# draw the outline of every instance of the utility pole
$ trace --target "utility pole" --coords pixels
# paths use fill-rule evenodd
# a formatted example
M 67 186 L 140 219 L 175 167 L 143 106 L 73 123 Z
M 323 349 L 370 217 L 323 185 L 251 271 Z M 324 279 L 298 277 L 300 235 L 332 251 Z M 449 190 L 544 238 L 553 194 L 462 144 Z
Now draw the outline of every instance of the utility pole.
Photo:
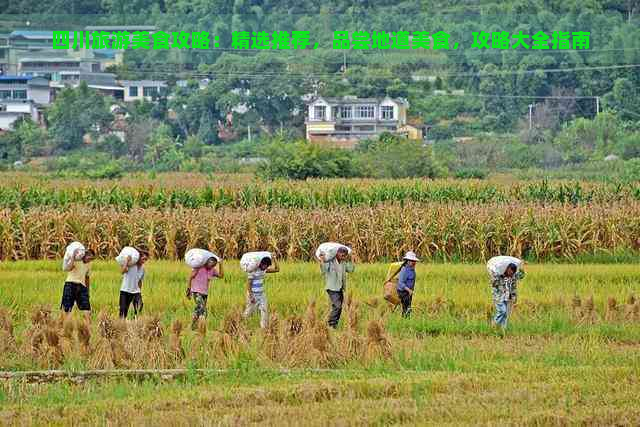
M 600 103 L 599 96 L 596 96 L 596 115 L 599 115 L 600 105 Z
M 529 104 L 529 130 L 533 129 L 532 128 L 532 114 L 533 104 Z
M 248 141 L 251 142 L 251 129 L 250 125 L 247 126 L 248 134 Z
M 347 69 L 346 58 L 346 51 L 343 51 L 343 64 L 342 71 L 343 69 L 343 74 L 346 74 Z

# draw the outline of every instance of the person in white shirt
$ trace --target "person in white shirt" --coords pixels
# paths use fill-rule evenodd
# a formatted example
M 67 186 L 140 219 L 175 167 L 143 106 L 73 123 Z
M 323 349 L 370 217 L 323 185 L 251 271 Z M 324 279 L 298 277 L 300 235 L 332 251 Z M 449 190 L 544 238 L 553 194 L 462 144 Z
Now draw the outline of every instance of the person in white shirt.
M 144 270 L 143 266 L 148 258 L 148 254 L 139 250 L 140 254 L 138 262 L 132 266 L 129 266 L 131 260 L 128 256 L 127 261 L 121 270 L 123 276 L 120 290 L 119 311 L 120 318 L 126 319 L 128 314 L 129 308 L 133 302 L 134 316 L 137 316 L 141 311 L 143 306 L 141 292 L 144 276 Z

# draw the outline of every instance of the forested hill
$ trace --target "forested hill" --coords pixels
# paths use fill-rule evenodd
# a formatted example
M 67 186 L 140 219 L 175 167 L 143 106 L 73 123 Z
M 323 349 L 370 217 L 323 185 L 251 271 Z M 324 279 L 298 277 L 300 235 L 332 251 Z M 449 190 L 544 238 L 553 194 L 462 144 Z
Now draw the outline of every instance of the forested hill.
M 322 88 L 327 95 L 351 93 L 362 96 L 386 94 L 405 97 L 421 103 L 427 93 L 410 76 L 440 76 L 436 85 L 482 95 L 537 96 L 609 96 L 605 103 L 632 119 L 639 101 L 628 99 L 640 78 L 640 71 L 636 67 L 596 68 L 605 65 L 640 65 L 640 1 L 507 1 L 503 2 L 411 1 L 333 1 L 317 2 L 303 1 L 209 0 L 205 1 L 107 0 L 55 0 L 48 2 L 29 0 L 1 0 L 2 20 L 12 28 L 22 21 L 29 21 L 32 28 L 79 28 L 85 25 L 153 24 L 163 31 L 207 31 L 219 37 L 219 47 L 203 51 L 168 50 L 132 51 L 127 58 L 128 67 L 119 71 L 127 77 L 166 78 L 170 75 L 215 76 L 224 73 L 232 77 L 250 77 L 251 81 L 242 83 L 264 97 L 262 87 L 267 84 L 290 98 L 270 106 L 274 117 L 266 117 L 268 125 L 290 118 L 289 110 L 300 101 L 294 96 Z M 332 32 L 339 31 L 408 31 L 447 32 L 458 46 L 457 50 L 441 51 L 398 52 L 375 49 L 344 52 L 331 49 Z M 531 34 L 541 31 L 549 35 L 555 31 L 590 32 L 589 50 L 537 50 L 520 47 L 508 50 L 472 48 L 475 32 L 502 32 Z M 288 31 L 307 30 L 320 48 L 306 51 L 264 51 L 252 54 L 231 50 L 232 32 L 237 31 Z M 501 129 L 512 127 L 536 98 L 491 98 L 457 100 L 459 108 L 487 115 L 482 127 Z M 587 116 L 595 114 L 596 102 L 588 97 L 573 102 L 557 103 L 550 108 L 562 109 L 562 121 L 576 114 Z M 346 60 L 347 80 L 335 80 Z M 425 112 L 429 121 L 428 108 L 413 104 Z M 573 72 L 552 71 L 559 69 L 577 69 Z M 616 92 L 616 79 L 629 79 L 620 82 Z M 226 104 L 236 103 L 230 96 Z

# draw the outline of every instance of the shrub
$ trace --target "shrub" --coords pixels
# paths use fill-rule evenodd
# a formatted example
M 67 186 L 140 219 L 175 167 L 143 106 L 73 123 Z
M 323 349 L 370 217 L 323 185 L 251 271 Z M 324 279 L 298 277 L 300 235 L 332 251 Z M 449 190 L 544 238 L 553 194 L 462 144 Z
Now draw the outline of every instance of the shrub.
M 435 178 L 446 174 L 446 169 L 435 160 L 432 147 L 423 145 L 422 141 L 409 140 L 385 133 L 380 136 L 379 140 L 369 144 L 368 149 L 359 156 L 361 167 L 366 176 L 381 178 L 398 178 L 421 177 Z
M 287 143 L 282 141 L 275 141 L 267 146 L 263 151 L 265 161 L 261 162 L 258 168 L 258 174 L 268 179 L 286 178 L 291 179 L 304 179 L 318 177 L 354 177 L 359 175 L 350 153 L 344 150 L 321 147 L 304 141 Z

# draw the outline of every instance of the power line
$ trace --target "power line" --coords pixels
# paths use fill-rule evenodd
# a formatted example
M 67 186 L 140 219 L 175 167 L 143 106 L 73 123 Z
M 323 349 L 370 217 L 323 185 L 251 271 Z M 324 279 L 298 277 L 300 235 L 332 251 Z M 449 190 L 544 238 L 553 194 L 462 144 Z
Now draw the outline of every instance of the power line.
M 592 66 L 565 68 L 538 69 L 518 70 L 499 70 L 492 72 L 437 72 L 433 74 L 434 76 L 447 77 L 483 77 L 490 76 L 523 75 L 541 73 L 564 73 L 582 71 L 601 71 L 605 70 L 639 68 L 640 64 L 620 64 L 618 65 Z M 341 77 L 338 73 L 312 73 L 285 71 L 273 72 L 262 71 L 244 72 L 236 70 L 232 71 L 226 71 L 222 70 L 218 71 L 213 70 L 205 72 L 193 72 L 189 71 L 188 74 L 196 77 L 212 77 L 216 75 L 223 77 L 236 77 L 241 78 L 279 76 L 301 77 L 308 78 L 334 78 Z M 130 68 L 125 71 L 136 73 L 142 73 L 172 75 L 181 74 L 176 71 L 167 71 L 150 69 Z M 372 75 L 368 78 L 376 78 L 385 79 L 391 76 L 378 76 Z M 422 75 L 413 75 L 412 78 L 425 78 L 428 76 Z

